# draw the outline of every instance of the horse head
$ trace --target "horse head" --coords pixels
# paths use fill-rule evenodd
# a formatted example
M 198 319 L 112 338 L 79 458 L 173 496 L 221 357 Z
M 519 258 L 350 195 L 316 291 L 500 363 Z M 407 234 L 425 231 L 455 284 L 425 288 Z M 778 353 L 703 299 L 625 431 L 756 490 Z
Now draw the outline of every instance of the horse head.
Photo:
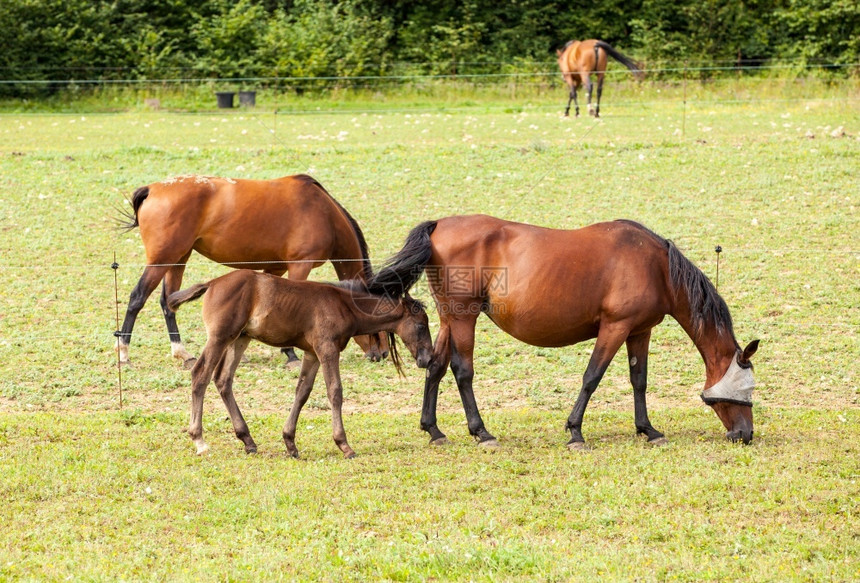
M 750 359 L 757 350 L 759 341 L 755 340 L 748 345 L 743 351 L 739 351 L 732 360 L 726 372 L 720 381 L 703 391 L 701 396 L 703 401 L 713 409 L 727 430 L 726 436 L 733 442 L 740 440 L 746 445 L 752 441 L 753 433 L 752 394 L 755 384 L 753 373 L 753 367 Z

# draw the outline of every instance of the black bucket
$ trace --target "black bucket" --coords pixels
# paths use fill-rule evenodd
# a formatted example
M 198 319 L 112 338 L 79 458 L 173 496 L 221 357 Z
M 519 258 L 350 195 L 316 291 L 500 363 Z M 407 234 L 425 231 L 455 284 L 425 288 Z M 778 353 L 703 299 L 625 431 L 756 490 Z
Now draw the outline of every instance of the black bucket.
M 239 106 L 255 107 L 256 91 L 239 91 Z
M 216 95 L 218 108 L 234 108 L 233 101 L 236 92 L 216 92 Z

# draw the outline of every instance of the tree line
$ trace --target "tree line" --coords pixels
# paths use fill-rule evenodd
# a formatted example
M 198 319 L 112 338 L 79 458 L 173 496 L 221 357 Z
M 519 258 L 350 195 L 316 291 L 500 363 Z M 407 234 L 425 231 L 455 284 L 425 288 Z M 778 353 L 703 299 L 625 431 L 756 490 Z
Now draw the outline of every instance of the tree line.
M 6 37 L 0 56 L 0 90 L 6 94 L 50 90 L 50 84 L 9 84 L 9 80 L 35 81 L 81 79 L 113 80 L 126 79 L 395 76 L 412 74 L 451 75 L 468 73 L 549 70 L 554 64 L 554 50 L 570 39 L 601 38 L 648 66 L 680 66 L 681 62 L 701 66 L 757 66 L 774 63 L 791 63 L 800 68 L 813 63 L 839 64 L 838 74 L 856 73 L 860 59 L 860 4 L 855 0 L 604 0 L 598 1 L 496 0 L 186 0 L 3 0 L 0 4 L 0 27 Z

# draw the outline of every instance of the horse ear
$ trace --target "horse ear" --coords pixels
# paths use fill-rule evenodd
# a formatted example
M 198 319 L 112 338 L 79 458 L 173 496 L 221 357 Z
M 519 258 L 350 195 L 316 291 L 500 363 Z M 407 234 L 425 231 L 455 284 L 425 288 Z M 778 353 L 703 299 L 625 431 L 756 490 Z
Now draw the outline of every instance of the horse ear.
M 746 348 L 744 349 L 742 354 L 739 358 L 739 363 L 748 363 L 753 355 L 755 354 L 758 348 L 760 340 L 756 339 L 748 344 Z

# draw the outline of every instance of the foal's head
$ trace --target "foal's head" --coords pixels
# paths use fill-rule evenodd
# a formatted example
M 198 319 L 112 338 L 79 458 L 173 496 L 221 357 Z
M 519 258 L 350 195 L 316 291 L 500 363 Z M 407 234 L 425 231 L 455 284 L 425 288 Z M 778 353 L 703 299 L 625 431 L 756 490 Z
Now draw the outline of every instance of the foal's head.
M 390 354 L 397 370 L 402 374 L 400 361 L 395 341 L 394 334 L 400 337 L 414 358 L 419 368 L 428 368 L 432 355 L 432 340 L 429 330 L 429 323 L 424 305 L 407 294 L 397 300 L 402 311 L 402 316 L 396 324 L 395 333 L 389 333 Z

